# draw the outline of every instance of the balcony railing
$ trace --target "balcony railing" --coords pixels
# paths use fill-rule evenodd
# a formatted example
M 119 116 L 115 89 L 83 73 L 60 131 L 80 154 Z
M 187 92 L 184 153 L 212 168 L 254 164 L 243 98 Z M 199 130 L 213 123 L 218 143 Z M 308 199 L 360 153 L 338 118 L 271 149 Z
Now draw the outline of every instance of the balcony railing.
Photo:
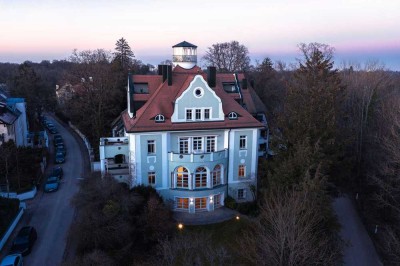
M 110 137 L 108 138 L 101 138 L 100 141 L 100 146 L 118 145 L 121 145 L 128 144 L 129 141 L 127 137 Z
M 119 175 L 128 174 L 129 172 L 129 164 L 127 163 L 122 163 L 116 164 L 118 163 L 112 163 L 108 162 L 106 166 L 106 172 L 111 174 L 114 175 Z
M 195 153 L 185 154 L 170 152 L 168 153 L 168 157 L 170 162 L 180 162 L 184 163 L 193 162 L 206 162 L 215 161 L 228 158 L 228 149 L 224 149 L 224 150 L 214 152 L 206 153 Z
M 197 55 L 173 55 L 173 62 L 197 62 Z

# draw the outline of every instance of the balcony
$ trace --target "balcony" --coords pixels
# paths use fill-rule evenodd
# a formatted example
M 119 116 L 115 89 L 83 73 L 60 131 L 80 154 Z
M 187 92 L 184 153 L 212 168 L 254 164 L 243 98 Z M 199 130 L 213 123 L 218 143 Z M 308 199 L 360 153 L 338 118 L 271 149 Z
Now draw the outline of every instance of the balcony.
M 101 138 L 100 141 L 100 146 L 109 146 L 122 145 L 126 145 L 130 142 L 129 141 L 127 137 L 110 137 L 106 138 Z
M 108 159 L 106 165 L 106 172 L 114 176 L 115 175 L 124 175 L 129 174 L 129 164 L 127 163 L 114 163 L 112 159 Z
M 183 154 L 171 152 L 168 153 L 168 159 L 170 162 L 185 163 L 193 163 L 210 162 L 217 161 L 228 158 L 228 149 L 224 149 L 224 150 L 208 153 L 199 153 Z
M 173 55 L 173 62 L 192 62 L 196 63 L 197 61 L 197 55 Z

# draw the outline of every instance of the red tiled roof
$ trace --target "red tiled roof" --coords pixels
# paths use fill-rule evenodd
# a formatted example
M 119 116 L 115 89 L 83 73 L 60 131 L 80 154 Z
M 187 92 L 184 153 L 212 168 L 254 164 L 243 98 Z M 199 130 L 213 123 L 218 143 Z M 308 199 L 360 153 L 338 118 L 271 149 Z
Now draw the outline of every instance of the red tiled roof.
M 205 80 L 207 80 L 206 74 L 197 66 L 191 69 L 187 70 L 178 66 L 174 68 L 172 78 L 172 85 L 168 86 L 167 81 L 162 83 L 162 76 L 140 75 L 132 75 L 133 83 L 140 82 L 146 82 L 149 86 L 149 94 L 147 95 L 147 102 L 140 109 L 136 111 L 136 117 L 130 118 L 127 111 L 122 113 L 122 118 L 127 132 L 175 131 L 180 130 L 213 129 L 238 128 L 260 127 L 264 126 L 256 119 L 251 115 L 257 113 L 258 107 L 255 105 L 260 103 L 255 102 L 251 94 L 252 88 L 248 87 L 248 90 L 242 90 L 243 98 L 247 110 L 242 107 L 235 99 L 240 99 L 238 93 L 228 93 L 223 90 L 222 82 L 235 82 L 233 74 L 217 74 L 216 87 L 212 88 L 221 100 L 224 114 L 227 115 L 233 111 L 239 114 L 238 120 L 229 120 L 226 116 L 224 121 L 205 121 L 181 123 L 171 123 L 171 117 L 174 111 L 174 102 L 188 87 L 196 75 L 202 75 Z M 165 118 L 165 122 L 161 123 L 156 123 L 153 118 L 158 114 L 162 114 Z M 145 97 L 139 94 L 134 94 L 134 100 L 140 100 Z M 240 80 L 244 78 L 244 74 L 238 74 Z

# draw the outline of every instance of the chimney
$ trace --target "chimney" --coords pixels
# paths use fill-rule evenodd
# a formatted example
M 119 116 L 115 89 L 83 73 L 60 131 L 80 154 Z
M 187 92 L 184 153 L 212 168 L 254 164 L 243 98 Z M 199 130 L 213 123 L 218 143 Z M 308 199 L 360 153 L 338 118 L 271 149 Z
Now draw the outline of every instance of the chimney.
M 244 78 L 242 80 L 242 89 L 245 90 L 248 88 L 247 80 L 248 79 Z
M 162 79 L 163 81 L 164 83 L 167 78 L 167 71 L 168 65 L 162 65 L 162 73 L 163 79 Z
M 171 86 L 172 84 L 172 67 L 171 65 L 167 65 L 167 74 L 168 86 Z
M 158 75 L 162 75 L 162 66 L 164 65 L 158 65 Z
M 134 87 L 132 78 L 132 74 L 130 71 L 128 74 L 128 94 L 127 92 L 128 100 L 128 112 L 131 118 L 136 116 L 136 111 L 134 105 Z
M 216 85 L 216 67 L 212 66 L 209 66 L 207 69 L 207 81 L 209 86 L 211 87 L 215 87 Z

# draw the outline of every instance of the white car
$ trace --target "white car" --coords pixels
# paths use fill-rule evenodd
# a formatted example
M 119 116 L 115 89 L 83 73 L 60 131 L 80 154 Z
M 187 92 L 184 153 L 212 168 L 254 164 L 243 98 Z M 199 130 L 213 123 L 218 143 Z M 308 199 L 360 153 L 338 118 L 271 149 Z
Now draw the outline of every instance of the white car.
M 1 261 L 1 262 L 0 266 L 23 266 L 23 258 L 21 254 L 12 254 L 7 256 Z

